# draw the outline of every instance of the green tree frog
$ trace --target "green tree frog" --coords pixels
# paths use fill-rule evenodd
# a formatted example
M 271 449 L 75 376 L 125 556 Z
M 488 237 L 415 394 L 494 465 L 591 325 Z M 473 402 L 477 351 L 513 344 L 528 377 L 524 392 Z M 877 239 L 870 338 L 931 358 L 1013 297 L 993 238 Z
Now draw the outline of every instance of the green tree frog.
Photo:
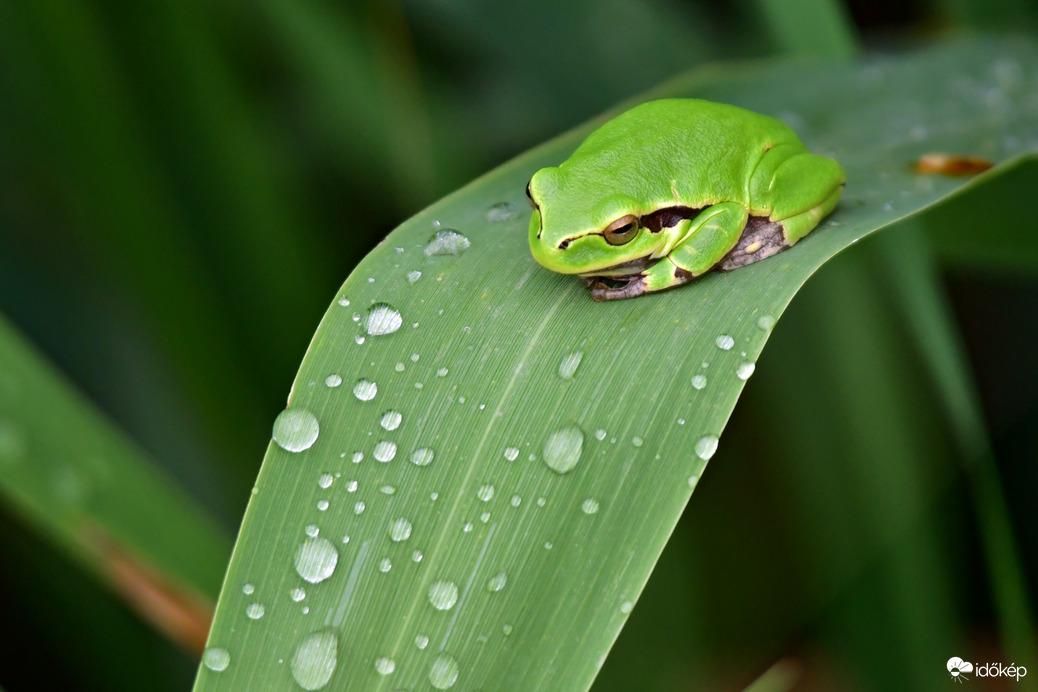
M 551 271 L 580 275 L 596 300 L 624 299 L 677 287 L 712 269 L 731 270 L 769 257 L 800 241 L 837 205 L 846 176 L 838 162 L 809 152 L 794 132 L 779 120 L 733 106 L 693 99 L 662 99 L 641 104 L 598 127 L 561 165 L 538 170 L 527 185 L 527 196 L 534 209 L 528 231 L 533 258 Z

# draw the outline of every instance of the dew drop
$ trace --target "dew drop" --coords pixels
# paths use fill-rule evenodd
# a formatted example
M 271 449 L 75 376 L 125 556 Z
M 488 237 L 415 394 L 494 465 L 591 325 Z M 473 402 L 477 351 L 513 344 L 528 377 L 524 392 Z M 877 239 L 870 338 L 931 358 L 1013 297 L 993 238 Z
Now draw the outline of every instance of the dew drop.
M 620 609 L 621 613 L 625 614 L 629 614 L 633 610 L 634 604 L 632 601 L 625 601 L 621 604 Z
M 504 457 L 509 461 L 515 461 L 519 454 L 519 449 L 515 447 L 509 447 L 504 450 Z
M 607 431 L 603 429 L 599 429 L 595 431 L 594 435 L 597 440 L 601 441 L 605 439 L 607 435 Z
M 436 232 L 434 236 L 424 248 L 424 254 L 427 256 L 440 255 L 457 255 L 471 246 L 468 238 L 462 234 L 452 229 L 444 229 Z
M 348 493 L 352 493 L 357 491 L 359 487 L 359 482 L 355 480 L 350 480 L 347 484 L 346 488 Z
M 397 331 L 402 325 L 402 316 L 396 309 L 385 303 L 376 303 L 369 308 L 365 317 L 364 324 L 365 331 L 370 335 L 375 336 L 387 335 Z
M 311 583 L 318 583 L 328 578 L 333 574 L 336 567 L 339 555 L 333 544 L 325 538 L 315 537 L 306 540 L 298 549 L 295 559 L 295 567 L 298 574 L 305 580 Z
M 380 675 L 388 675 L 393 673 L 396 665 L 394 660 L 390 658 L 382 657 L 376 660 L 374 664 L 375 668 Z
M 756 322 L 757 327 L 763 331 L 770 332 L 774 327 L 776 323 L 776 319 L 770 315 L 762 315 Z
M 702 390 L 707 385 L 707 379 L 704 375 L 698 374 L 693 377 L 691 382 L 693 387 L 697 390 Z
M 387 485 L 380 488 L 380 492 L 387 495 L 393 495 L 396 491 L 396 487 Z
M 423 553 L 419 550 L 415 550 L 412 554 L 412 562 L 418 563 L 422 561 L 423 557 Z
M 273 428 L 273 438 L 278 445 L 287 451 L 297 453 L 310 448 L 318 438 L 319 430 L 318 422 L 315 416 L 304 408 L 290 408 L 282 411 L 275 420 Z
M 391 570 L 392 566 L 391 560 L 388 558 L 383 558 L 379 564 L 379 571 L 383 573 L 387 573 Z
M 246 608 L 246 614 L 250 619 L 257 620 L 263 617 L 265 613 L 265 608 L 263 604 L 259 603 L 250 603 Z
M 744 362 L 738 366 L 736 373 L 738 378 L 745 381 L 752 375 L 755 370 L 755 364 L 750 362 Z
M 211 647 L 205 650 L 202 659 L 204 665 L 209 669 L 215 672 L 220 672 L 226 669 L 230 662 L 230 654 L 227 649 L 219 647 Z
M 351 459 L 352 463 L 360 463 L 363 459 L 364 456 L 363 453 L 358 451 L 353 453 Z
M 688 484 L 690 489 L 693 490 L 695 489 L 699 481 L 699 475 L 692 475 L 688 477 Z
M 394 370 L 397 372 L 404 372 L 406 368 L 406 367 L 403 362 L 399 362 L 394 366 Z
M 398 428 L 402 421 L 402 416 L 398 411 L 391 410 L 384 413 L 380 420 L 380 424 L 382 428 L 388 431 L 392 431 Z
M 291 669 L 294 680 L 305 690 L 311 691 L 321 689 L 329 682 L 337 664 L 337 655 L 338 641 L 335 633 L 328 631 L 320 631 L 309 635 L 298 645 L 291 662 Z
M 359 515 L 363 513 L 366 508 L 366 504 L 362 501 L 357 501 L 354 506 L 354 514 Z
M 373 452 L 373 456 L 379 461 L 384 463 L 392 460 L 396 454 L 396 444 L 391 441 L 381 441 L 375 445 Z
M 318 501 L 316 506 L 319 511 L 325 511 L 329 508 L 330 504 L 328 500 L 322 500 L 324 499 Z
M 559 377 L 565 380 L 572 380 L 579 366 L 583 356 L 582 352 L 577 351 L 566 355 L 561 361 L 558 370 Z
M 511 507 L 519 507 L 522 501 L 522 497 L 518 495 L 514 495 L 510 500 Z
M 556 431 L 550 434 L 544 446 L 543 454 L 545 463 L 554 471 L 560 474 L 565 474 L 573 470 L 579 461 L 581 456 L 584 437 L 583 431 L 575 425 L 571 425 Z
M 644 442 L 643 438 L 636 436 L 635 435 L 632 439 L 632 445 L 636 447 L 641 447 L 644 443 Z
M 412 523 L 405 518 L 401 517 L 393 521 L 390 526 L 390 537 L 392 541 L 397 542 L 405 541 L 410 537 L 412 530 Z
M 412 452 L 410 457 L 410 461 L 417 466 L 423 467 L 429 465 L 432 461 L 434 457 L 434 453 L 432 449 L 428 448 L 419 448 Z
M 599 507 L 599 503 L 591 497 L 582 501 L 581 508 L 584 513 L 589 515 L 594 514 L 598 511 Z
M 410 284 L 416 283 L 422 276 L 422 272 L 417 270 L 413 270 L 407 274 L 407 279 Z
M 338 304 L 345 307 L 350 305 L 350 303 L 349 299 L 344 296 L 345 297 L 341 297 L 338 301 Z
M 298 602 L 303 600 L 306 596 L 305 590 L 301 588 L 293 588 L 290 592 L 290 597 L 294 602 Z
M 459 667 L 456 661 L 452 657 L 445 655 L 440 655 L 433 662 L 430 668 L 429 675 L 429 681 L 436 689 L 445 690 L 453 686 L 457 681 L 459 674 Z
M 474 527 L 472 523 L 470 522 L 466 522 L 463 526 L 462 528 L 463 532 L 468 533 L 472 531 Z
M 250 595 L 254 593 L 255 589 L 254 585 L 251 583 L 245 583 L 242 587 L 242 592 L 246 595 Z
M 457 601 L 458 597 L 458 588 L 452 581 L 436 581 L 430 587 L 428 593 L 428 598 L 432 606 L 438 610 L 443 611 L 451 609 Z
M 307 536 L 314 537 L 319 536 L 319 529 L 316 524 L 308 524 L 304 530 Z
M 487 502 L 491 500 L 494 494 L 494 487 L 488 484 L 480 487 L 477 491 L 477 496 L 482 502 Z
M 485 524 L 489 522 L 491 516 L 490 512 L 482 512 L 479 517 L 480 521 Z
M 377 393 L 377 385 L 375 382 L 364 379 L 360 379 L 354 387 L 353 392 L 357 399 L 363 401 L 368 401 L 374 398 Z
M 515 219 L 519 217 L 520 213 L 514 206 L 507 202 L 499 202 L 491 206 L 487 211 L 485 216 L 488 221 L 493 223 L 507 221 Z
M 504 624 L 502 628 L 502 633 L 503 631 L 504 636 L 510 636 L 513 630 L 513 626 L 510 624 Z
M 325 379 L 325 383 L 327 387 L 333 388 L 338 387 L 342 383 L 342 379 L 339 375 L 335 374 L 330 374 Z
M 420 634 L 415 637 L 415 644 L 418 649 L 423 650 L 428 646 L 430 637 Z
M 506 573 L 502 571 L 490 578 L 487 583 L 487 591 L 492 592 L 499 592 L 507 585 L 507 577 Z
M 729 335 L 721 335 L 716 338 L 715 343 L 718 348 L 722 350 L 730 350 L 734 345 L 734 339 Z
M 695 452 L 698 457 L 704 460 L 708 460 L 713 456 L 717 449 L 719 441 L 718 437 L 714 435 L 705 435 L 698 440 L 695 446 Z
M 327 489 L 333 484 L 334 480 L 334 476 L 329 473 L 324 473 L 319 477 L 318 481 L 318 485 L 322 488 Z

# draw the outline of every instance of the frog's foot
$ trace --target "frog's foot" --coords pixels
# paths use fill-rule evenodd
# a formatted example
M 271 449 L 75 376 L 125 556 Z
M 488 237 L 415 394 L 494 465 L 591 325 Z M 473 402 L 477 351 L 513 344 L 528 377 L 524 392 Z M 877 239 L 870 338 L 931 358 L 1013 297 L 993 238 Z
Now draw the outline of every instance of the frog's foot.
M 789 247 L 781 223 L 769 221 L 767 217 L 750 216 L 748 221 L 735 247 L 726 254 L 718 263 L 716 269 L 723 271 L 729 271 L 770 257 Z
M 590 290 L 594 301 L 618 300 L 637 297 L 641 295 L 670 289 L 688 282 L 694 278 L 692 273 L 677 266 L 667 258 L 654 263 L 642 272 L 620 275 L 582 277 L 585 284 Z

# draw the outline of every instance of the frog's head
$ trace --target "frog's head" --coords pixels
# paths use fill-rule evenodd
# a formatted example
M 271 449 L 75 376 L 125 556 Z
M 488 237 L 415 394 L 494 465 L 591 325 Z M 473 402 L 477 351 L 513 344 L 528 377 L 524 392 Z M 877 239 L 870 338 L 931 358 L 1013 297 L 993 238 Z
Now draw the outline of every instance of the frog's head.
M 624 186 L 603 177 L 601 167 L 589 171 L 582 167 L 569 167 L 564 163 L 561 167 L 544 168 L 534 174 L 527 187 L 527 196 L 533 209 L 529 230 L 529 237 L 532 254 L 537 261 L 548 269 L 565 274 L 588 274 L 653 255 L 664 242 L 660 235 L 640 226 L 639 217 L 647 211 L 634 197 L 623 192 Z

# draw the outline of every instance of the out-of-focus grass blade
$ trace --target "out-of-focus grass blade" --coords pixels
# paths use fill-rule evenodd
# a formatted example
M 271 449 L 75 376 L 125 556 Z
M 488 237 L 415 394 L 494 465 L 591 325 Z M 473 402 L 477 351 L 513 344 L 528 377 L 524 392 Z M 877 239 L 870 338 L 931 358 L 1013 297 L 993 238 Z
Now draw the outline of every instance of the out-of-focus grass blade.
M 168 636 L 189 649 L 198 651 L 204 642 L 212 606 L 228 553 L 229 543 L 217 526 L 131 444 L 62 381 L 5 321 L 0 321 L 0 497 L 25 519 L 28 528 L 49 536 L 69 555 L 100 575 L 127 603 Z
M 800 245 L 779 257 L 666 294 L 610 304 L 593 304 L 577 281 L 542 270 L 528 255 L 523 187 L 534 169 L 563 160 L 594 122 L 495 170 L 403 224 L 359 265 L 327 312 L 301 365 L 286 411 L 279 416 L 234 555 L 196 686 L 197 690 L 268 689 L 584 689 L 591 684 L 701 474 L 776 319 L 805 280 L 824 262 L 862 237 L 965 187 L 963 179 L 918 176 L 909 165 L 927 151 L 967 151 L 1001 164 L 1023 155 L 1038 126 L 1034 44 L 1006 41 L 949 45 L 907 57 L 836 67 L 805 63 L 711 69 L 665 85 L 650 96 L 687 95 L 733 103 L 784 118 L 819 152 L 837 157 L 848 171 L 848 192 L 835 215 Z M 1009 60 L 1021 67 L 1020 83 L 991 100 L 994 65 Z

